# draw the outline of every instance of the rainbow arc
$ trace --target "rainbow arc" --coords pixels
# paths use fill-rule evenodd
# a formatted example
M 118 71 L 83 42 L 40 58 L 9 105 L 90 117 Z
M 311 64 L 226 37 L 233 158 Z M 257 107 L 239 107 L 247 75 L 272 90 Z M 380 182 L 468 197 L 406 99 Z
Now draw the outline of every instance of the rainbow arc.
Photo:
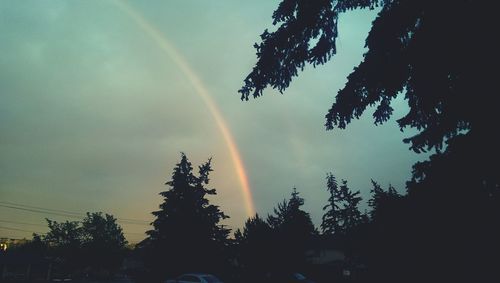
M 160 31 L 143 16 L 124 0 L 114 0 L 113 2 L 140 27 L 165 54 L 172 59 L 176 65 L 189 81 L 193 87 L 195 91 L 203 101 L 207 107 L 217 126 L 226 144 L 233 162 L 235 170 L 239 180 L 245 204 L 246 212 L 249 217 L 255 215 L 255 208 L 248 179 L 242 158 L 230 129 L 207 88 L 193 69 L 182 55 L 161 31 Z

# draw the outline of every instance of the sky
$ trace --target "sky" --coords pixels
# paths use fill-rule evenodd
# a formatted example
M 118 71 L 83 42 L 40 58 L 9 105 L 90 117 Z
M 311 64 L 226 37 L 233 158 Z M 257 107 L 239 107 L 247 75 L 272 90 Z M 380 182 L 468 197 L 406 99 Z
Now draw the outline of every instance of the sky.
M 143 233 L 162 200 L 158 193 L 164 190 L 181 152 L 185 152 L 195 167 L 213 157 L 213 169 L 210 186 L 217 189 L 218 195 L 209 199 L 232 218 L 224 221 L 232 230 L 241 227 L 248 216 L 241 184 L 231 153 L 212 113 L 189 77 L 154 37 L 115 1 L 0 0 L 0 162 L 0 237 L 29 238 L 32 232 L 46 232 L 44 218 L 76 220 L 64 216 L 9 208 L 6 203 L 71 212 L 102 211 L 123 219 L 138 219 L 142 225 L 120 222 L 129 241 L 136 242 L 144 238 Z M 411 177 L 411 165 L 425 157 L 410 151 L 401 139 L 413 135 L 412 131 L 401 132 L 393 119 L 381 126 L 374 126 L 370 108 L 361 119 L 350 124 L 346 130 L 325 131 L 324 118 L 338 90 L 344 86 L 347 76 L 362 59 L 365 39 L 377 11 L 353 11 L 341 16 L 339 22 L 338 54 L 327 65 L 316 67 L 308 66 L 282 95 L 271 89 L 266 90 L 263 97 L 242 102 L 237 91 L 257 60 L 253 46 L 265 28 L 272 28 L 271 16 L 279 0 L 237 1 L 231 0 L 203 1 L 199 0 L 131 1 L 126 5 L 174 47 L 209 95 L 233 138 L 246 172 L 256 212 L 265 216 L 296 187 L 305 201 L 304 209 L 310 213 L 315 224 L 319 226 L 327 196 L 325 176 L 329 171 L 339 179 L 346 179 L 352 189 L 361 191 L 363 197 L 368 200 L 371 178 L 384 186 L 391 184 L 403 192 L 405 181 Z M 394 104 L 394 119 L 402 116 L 407 112 L 406 102 L 400 97 Z

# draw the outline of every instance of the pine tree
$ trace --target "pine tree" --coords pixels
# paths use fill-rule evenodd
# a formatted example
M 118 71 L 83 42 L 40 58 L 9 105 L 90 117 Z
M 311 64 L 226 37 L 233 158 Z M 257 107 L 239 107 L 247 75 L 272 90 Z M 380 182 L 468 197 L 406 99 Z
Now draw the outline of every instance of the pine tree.
M 341 194 L 344 200 L 344 207 L 342 211 L 343 221 L 343 230 L 345 234 L 351 231 L 363 222 L 364 218 L 358 207 L 360 202 L 363 199 L 359 196 L 360 194 L 360 190 L 354 192 L 349 189 L 347 185 L 347 181 L 343 179 L 340 189 Z
M 302 267 L 306 260 L 305 253 L 307 246 L 316 232 L 316 231 L 309 214 L 300 208 L 304 203 L 304 199 L 300 197 L 295 187 L 292 192 L 289 201 L 283 200 L 274 210 L 274 215 L 269 215 L 267 221 L 273 231 L 273 252 L 272 256 L 277 264 L 276 268 L 279 268 L 290 271 L 294 268 Z
M 263 277 L 269 267 L 273 265 L 273 258 L 271 255 L 273 250 L 272 231 L 268 223 L 257 214 L 255 216 L 247 219 L 242 231 L 238 229 L 235 233 L 235 240 L 237 244 L 237 260 L 239 265 L 242 269 L 242 276 L 249 282 L 257 281 Z
M 329 192 L 330 196 L 328 200 L 328 204 L 323 207 L 323 210 L 326 211 L 322 218 L 321 230 L 325 234 L 334 234 L 340 231 L 340 209 L 339 205 L 342 200 L 336 179 L 334 175 L 328 172 L 326 179 L 327 179 L 327 191 Z
M 194 176 L 192 166 L 185 154 L 181 154 L 181 160 L 174 169 L 171 180 L 166 183 L 170 188 L 160 193 L 164 200 L 160 206 L 160 210 L 152 213 L 156 218 L 153 222 L 153 229 L 146 233 L 150 236 L 140 245 L 145 249 L 149 264 L 157 276 L 163 277 L 167 274 L 176 274 L 190 270 L 207 271 L 212 271 L 216 268 L 221 268 L 225 255 L 225 249 L 229 230 L 219 223 L 228 217 L 215 205 L 209 203 L 207 196 L 216 194 L 216 190 L 206 188 L 209 182 L 209 175 L 212 170 L 210 159 L 199 167 L 198 176 Z
M 386 192 L 377 182 L 371 180 L 373 187 L 371 191 L 372 195 L 371 199 L 368 202 L 368 204 L 371 208 L 370 216 L 373 221 L 385 221 L 389 218 L 394 218 L 394 215 L 390 214 L 397 214 L 400 206 L 403 199 L 403 196 L 399 194 L 393 186 L 389 184 L 389 187 Z
M 464 280 L 464 273 L 471 275 L 471 281 L 482 281 L 477 277 L 500 276 L 497 271 L 498 261 L 487 261 L 500 253 L 500 246 L 497 240 L 500 236 L 499 216 L 500 198 L 500 129 L 496 117 L 499 103 L 496 73 L 499 51 L 495 38 L 497 31 L 494 24 L 497 10 L 494 1 L 443 0 L 439 1 L 420 0 L 343 0 L 310 1 L 282 0 L 273 14 L 273 24 L 277 26 L 271 31 L 265 30 L 261 37 L 262 41 L 256 45 L 258 61 L 240 89 L 242 99 L 261 96 L 268 85 L 282 92 L 289 86 L 292 79 L 308 64 L 315 66 L 329 61 L 337 53 L 338 23 L 341 13 L 360 8 L 380 8 L 366 39 L 364 58 L 348 77 L 345 85 L 335 96 L 334 102 L 326 115 L 326 129 L 345 128 L 354 120 L 361 117 L 366 110 L 374 109 L 373 116 L 375 124 L 385 123 L 393 116 L 394 99 L 404 97 L 408 105 L 408 112 L 396 121 L 401 128 L 413 128 L 416 134 L 403 140 L 416 152 L 436 150 L 429 160 L 414 164 L 412 180 L 407 183 L 408 197 L 405 201 L 412 209 L 397 208 L 399 215 L 409 211 L 411 217 L 403 221 L 414 222 L 406 227 L 417 233 L 407 233 L 405 243 L 398 248 L 403 251 L 407 246 L 418 247 L 412 252 L 405 252 L 396 257 L 404 268 L 416 267 L 410 277 L 425 281 L 439 271 L 446 281 L 453 281 L 453 273 L 461 274 L 456 279 Z M 386 264 L 386 275 L 392 275 L 395 269 L 406 275 L 395 282 L 408 282 L 405 270 Z M 417 236 L 423 231 L 433 231 L 428 239 Z M 452 239 L 457 243 L 446 250 L 443 245 Z M 447 239 L 436 245 L 433 238 Z M 460 251 L 454 257 L 450 251 Z M 442 258 L 435 256 L 440 250 Z M 434 266 L 439 266 L 439 270 L 431 270 Z M 433 258 L 435 262 L 426 265 Z M 421 253 L 420 259 L 415 255 Z
M 335 176 L 330 173 L 327 176 L 327 189 L 330 194 L 328 201 L 329 203 L 322 208 L 327 211 L 323 216 L 323 220 L 321 226 L 323 233 L 329 235 L 345 235 L 362 223 L 366 221 L 366 217 L 359 210 L 359 204 L 362 199 L 359 191 L 352 192 L 349 188 L 346 180 L 342 180 L 342 185 L 338 186 Z

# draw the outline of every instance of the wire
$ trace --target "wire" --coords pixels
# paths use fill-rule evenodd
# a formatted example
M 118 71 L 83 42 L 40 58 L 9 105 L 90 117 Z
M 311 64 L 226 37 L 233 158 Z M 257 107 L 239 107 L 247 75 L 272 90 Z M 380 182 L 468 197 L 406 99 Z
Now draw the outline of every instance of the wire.
M 46 233 L 34 231 L 16 228 L 10 227 L 0 226 L 0 229 L 2 229 L 14 231 L 18 231 L 32 233 L 40 234 L 44 234 Z M 124 234 L 136 235 L 140 235 L 144 236 L 145 234 L 145 232 L 141 233 L 137 232 L 121 232 Z M 4 221 L 0 220 L 0 222 L 14 223 L 18 224 L 33 225 L 42 226 L 44 225 L 35 224 L 31 224 L 19 222 L 14 222 Z M 4 238 L 5 237 L 0 237 L 0 238 Z
M 22 222 L 12 221 L 4 220 L 0 220 L 0 222 L 14 224 L 23 225 L 27 225 L 43 227 L 48 227 L 47 225 L 31 223 Z M 125 234 L 143 235 L 145 235 L 145 232 L 139 233 L 141 232 L 122 232 Z
M 78 215 L 76 214 L 63 213 L 59 212 L 54 212 L 49 210 L 45 211 L 43 211 L 47 209 L 37 208 L 25 208 L 29 206 L 22 207 L 20 206 L 6 205 L 1 203 L 6 203 L 4 202 L 0 202 L 0 207 L 8 208 L 13 209 L 31 212 L 33 213 L 46 214 L 54 215 L 72 218 L 77 219 L 81 219 L 85 217 L 83 214 Z M 119 221 L 125 224 L 141 225 L 148 226 L 149 226 L 149 222 L 144 220 L 132 220 L 120 218 L 115 218 Z M 134 222 L 136 221 L 142 221 L 140 222 Z
M 19 207 L 8 205 L 0 204 L 0 207 L 2 207 L 14 209 L 20 210 L 33 212 L 40 213 L 44 213 L 61 216 L 76 218 L 79 218 L 80 216 L 71 215 L 45 211 L 33 209 Z
M 25 225 L 38 226 L 43 227 L 47 227 L 47 225 L 31 223 L 19 222 L 15 221 L 1 220 L 0 221 L 0 222 L 14 224 Z
M 85 213 L 72 211 L 57 209 L 46 208 L 42 207 L 23 204 L 5 201 L 0 201 L 0 206 L 2 204 L 10 206 L 15 206 L 28 209 L 39 210 L 49 211 L 55 213 L 60 213 L 64 214 L 64 216 L 70 215 L 74 215 L 76 217 L 86 216 L 86 214 Z M 137 222 L 150 224 L 150 221 L 144 220 L 125 218 L 118 218 L 117 216 L 117 220 L 132 222 Z
M 12 205 L 22 207 L 28 208 L 35 209 L 45 210 L 60 213 L 69 214 L 73 214 L 76 216 L 78 216 L 82 214 L 80 213 L 63 210 L 46 208 L 35 206 L 28 205 L 10 202 L 2 201 L 0 201 L 0 204 Z
M 0 226 L 0 229 L 2 229 L 16 231 L 27 232 L 31 233 L 44 234 L 41 232 L 39 232 L 27 230 L 15 228 L 10 227 Z
M 87 214 L 72 211 L 57 209 L 53 209 L 36 206 L 4 201 L 0 201 L 0 207 L 24 211 L 33 213 L 59 216 L 82 220 Z M 150 226 L 150 221 L 134 219 L 126 218 L 116 218 L 119 223 L 126 224 L 135 225 Z M 47 227 L 46 225 L 31 223 L 15 221 L 7 220 L 0 220 L 0 223 L 6 223 L 22 225 L 26 225 L 43 227 Z M 0 229 L 32 233 L 43 234 L 43 233 L 22 229 L 10 227 L 0 226 Z M 140 233 L 138 232 L 123 232 L 123 234 L 128 235 L 137 235 L 144 236 L 145 232 Z

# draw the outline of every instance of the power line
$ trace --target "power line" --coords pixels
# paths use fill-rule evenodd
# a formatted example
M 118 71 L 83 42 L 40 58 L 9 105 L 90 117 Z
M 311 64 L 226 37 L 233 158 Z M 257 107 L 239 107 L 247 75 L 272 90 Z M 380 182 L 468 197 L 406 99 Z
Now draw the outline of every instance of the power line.
M 82 214 L 80 213 L 63 210 L 56 209 L 46 208 L 35 206 L 22 204 L 10 202 L 2 201 L 0 201 L 0 204 L 12 205 L 22 207 L 34 209 L 37 209 L 49 211 L 60 213 L 69 214 L 73 214 L 76 216 L 78 216 Z
M 39 232 L 27 230 L 15 228 L 10 227 L 0 226 L 0 229 L 2 229 L 14 231 L 28 232 L 31 233 L 44 234 L 41 232 Z
M 52 215 L 64 217 L 81 220 L 87 215 L 85 214 L 66 210 L 46 208 L 42 207 L 23 204 L 11 202 L 4 201 L 0 201 L 0 207 L 17 210 L 24 211 L 32 213 L 48 215 Z M 125 224 L 149 226 L 150 221 L 134 219 L 124 218 L 116 218 L 118 222 Z M 0 220 L 0 223 L 7 223 L 21 225 L 26 225 L 43 227 L 47 227 L 46 225 L 24 222 L 8 220 Z M 0 226 L 0 229 L 23 232 L 32 233 L 43 234 L 43 233 L 17 228 L 10 227 Z M 145 232 L 140 233 L 138 232 L 123 232 L 123 234 L 128 235 L 145 236 Z
M 34 231 L 22 229 L 11 227 L 0 226 L 0 229 L 4 229 L 7 230 L 24 232 L 41 234 L 45 234 L 46 233 Z M 19 222 L 9 221 L 4 221 L 0 220 L 0 222 L 4 222 L 9 223 L 16 224 L 33 225 L 42 226 L 44 225 L 35 224 L 31 224 Z M 123 234 L 138 235 L 144 236 L 145 234 L 145 232 L 141 233 L 137 232 L 122 232 Z
M 4 220 L 0 220 L 0 222 L 14 224 L 25 225 L 38 226 L 43 227 L 47 227 L 47 225 L 31 223 L 22 222 L 12 221 Z
M 0 220 L 0 222 L 13 224 L 24 225 L 28 225 L 44 227 L 48 227 L 47 225 L 31 223 L 21 222 L 14 221 Z M 141 235 L 145 235 L 145 232 L 123 232 L 123 234 Z
M 55 213 L 60 213 L 64 214 L 64 216 L 72 215 L 76 217 L 86 216 L 86 214 L 82 212 L 78 212 L 65 210 L 57 209 L 47 208 L 36 206 L 17 203 L 5 201 L 0 201 L 0 204 L 7 205 L 30 209 L 47 211 Z M 137 219 L 125 218 L 117 217 L 116 219 L 118 220 L 131 222 L 150 223 L 150 221 Z
M 35 209 L 31 209 L 27 208 L 13 206 L 0 204 L 0 207 L 2 207 L 19 210 L 32 212 L 37 213 L 49 214 L 54 215 L 67 217 L 74 218 L 83 218 L 80 216 L 78 216 L 66 214 L 57 213 L 48 211 L 44 211 Z
M 85 215 L 81 214 L 71 213 L 55 212 L 55 210 L 40 208 L 29 208 L 29 206 L 23 205 L 24 206 L 18 205 L 7 205 L 0 201 L 0 207 L 8 208 L 13 209 L 35 213 L 43 214 L 47 214 L 59 216 L 67 217 L 75 219 L 81 219 L 85 217 Z M 149 226 L 149 222 L 144 220 L 136 220 L 120 218 L 115 218 L 119 221 L 125 224 L 141 225 L 148 226 Z

